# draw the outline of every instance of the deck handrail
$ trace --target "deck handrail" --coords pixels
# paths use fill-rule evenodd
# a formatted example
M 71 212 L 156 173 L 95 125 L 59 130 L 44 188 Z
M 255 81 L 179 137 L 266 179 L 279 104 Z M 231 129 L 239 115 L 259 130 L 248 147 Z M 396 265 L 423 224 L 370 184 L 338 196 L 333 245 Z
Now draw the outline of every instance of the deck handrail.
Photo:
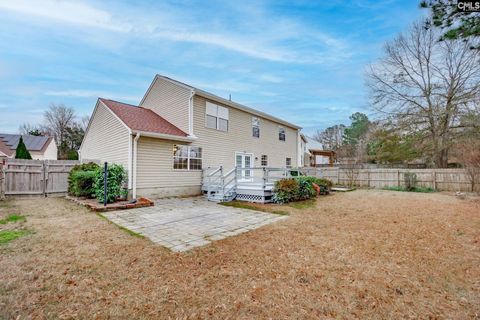
M 213 171 L 212 172 L 207 174 L 207 177 L 211 177 L 212 176 L 221 170 L 222 167 L 219 167 Z M 206 168 L 205 170 L 207 170 Z
M 207 190 L 207 195 L 209 199 L 214 193 L 215 199 L 219 199 L 217 196 L 228 198 L 233 195 L 240 186 L 247 185 L 256 185 L 260 187 L 264 190 L 271 187 L 277 181 L 282 179 L 296 177 L 304 175 L 311 175 L 318 176 L 318 171 L 314 168 L 304 168 L 257 167 L 236 167 L 224 173 L 223 165 L 206 174 L 207 170 L 211 170 L 211 168 L 204 169 L 204 179 L 203 183 Z M 254 174 L 260 170 L 261 174 Z

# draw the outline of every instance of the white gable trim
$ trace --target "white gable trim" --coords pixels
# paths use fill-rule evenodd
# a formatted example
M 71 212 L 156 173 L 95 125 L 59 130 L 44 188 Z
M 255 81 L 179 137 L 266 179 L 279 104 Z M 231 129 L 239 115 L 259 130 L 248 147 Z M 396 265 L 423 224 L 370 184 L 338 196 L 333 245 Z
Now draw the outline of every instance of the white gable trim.
M 106 108 L 128 131 L 129 142 L 128 153 L 128 162 L 127 166 L 128 166 L 127 170 L 128 174 L 128 188 L 131 189 L 132 185 L 132 149 L 131 138 L 132 132 L 130 128 L 109 108 L 99 99 L 97 99 L 97 102 L 91 117 L 90 117 L 88 125 L 83 138 L 82 143 L 79 149 L 79 155 L 80 161 L 82 156 L 82 148 L 90 128 L 99 106 Z

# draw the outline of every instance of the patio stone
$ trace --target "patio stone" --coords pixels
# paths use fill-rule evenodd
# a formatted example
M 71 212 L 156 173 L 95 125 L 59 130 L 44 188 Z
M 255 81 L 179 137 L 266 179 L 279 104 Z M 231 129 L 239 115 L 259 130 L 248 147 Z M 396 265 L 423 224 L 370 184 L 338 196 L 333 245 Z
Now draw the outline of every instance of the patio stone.
M 247 232 L 288 217 L 269 213 L 218 205 L 214 202 L 209 202 L 202 197 L 194 197 L 192 198 L 173 198 L 156 200 L 154 206 L 127 210 L 106 212 L 102 216 L 121 226 L 138 233 L 146 237 L 156 244 L 164 246 L 175 252 L 183 252 L 196 247 L 207 245 L 213 241 Z

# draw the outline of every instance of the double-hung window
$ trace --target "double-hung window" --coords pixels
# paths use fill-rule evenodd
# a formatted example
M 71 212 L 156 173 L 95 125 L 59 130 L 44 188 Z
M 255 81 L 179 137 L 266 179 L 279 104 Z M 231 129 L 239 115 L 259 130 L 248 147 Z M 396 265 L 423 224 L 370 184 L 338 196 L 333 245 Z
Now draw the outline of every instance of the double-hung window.
M 287 168 L 291 168 L 292 166 L 291 161 L 292 159 L 287 157 L 286 160 L 286 166 Z
M 268 156 L 266 155 L 262 155 L 261 158 L 261 166 L 266 166 L 264 167 L 268 166 Z
M 173 156 L 174 160 L 173 167 L 174 169 L 195 170 L 202 170 L 202 148 L 183 145 L 174 145 L 173 150 Z
M 285 128 L 281 127 L 279 127 L 279 140 L 281 141 L 285 141 Z
M 215 129 L 221 131 L 228 131 L 229 121 L 229 109 L 212 103 L 207 101 L 206 104 L 206 127 L 208 128 Z
M 260 122 L 258 118 L 256 117 L 252 117 L 252 136 L 258 138 L 260 137 Z

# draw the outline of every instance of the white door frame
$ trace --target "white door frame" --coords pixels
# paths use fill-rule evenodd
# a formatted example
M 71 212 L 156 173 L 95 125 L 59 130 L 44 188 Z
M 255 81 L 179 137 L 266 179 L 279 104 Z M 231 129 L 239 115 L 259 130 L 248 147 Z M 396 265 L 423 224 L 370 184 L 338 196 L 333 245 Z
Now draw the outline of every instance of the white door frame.
M 249 156 L 250 158 L 250 164 L 249 168 L 253 168 L 254 166 L 254 155 L 253 153 L 243 152 L 235 152 L 235 167 L 237 167 L 237 157 L 238 155 L 242 156 L 242 168 L 244 168 L 245 166 L 245 156 Z M 251 181 L 253 177 L 254 173 L 254 171 L 253 170 L 249 170 L 241 169 L 241 173 L 238 177 L 239 181 Z M 248 172 L 248 177 L 247 175 Z

